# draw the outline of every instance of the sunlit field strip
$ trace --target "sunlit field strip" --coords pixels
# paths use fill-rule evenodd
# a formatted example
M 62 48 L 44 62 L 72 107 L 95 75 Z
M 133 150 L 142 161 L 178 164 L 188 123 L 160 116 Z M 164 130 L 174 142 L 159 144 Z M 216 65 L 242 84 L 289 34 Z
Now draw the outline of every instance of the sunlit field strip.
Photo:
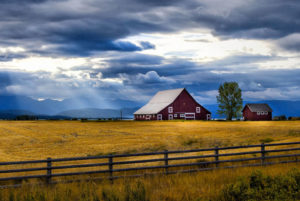
M 147 122 L 122 121 L 114 122 L 91 122 L 69 121 L 0 121 L 0 161 L 36 160 L 37 159 L 73 157 L 103 155 L 121 153 L 127 153 L 148 152 L 166 150 L 177 150 L 201 148 L 220 146 L 230 146 L 254 144 L 258 144 L 262 142 L 283 142 L 300 141 L 300 121 L 281 121 L 259 122 L 227 122 L 205 121 L 179 121 Z

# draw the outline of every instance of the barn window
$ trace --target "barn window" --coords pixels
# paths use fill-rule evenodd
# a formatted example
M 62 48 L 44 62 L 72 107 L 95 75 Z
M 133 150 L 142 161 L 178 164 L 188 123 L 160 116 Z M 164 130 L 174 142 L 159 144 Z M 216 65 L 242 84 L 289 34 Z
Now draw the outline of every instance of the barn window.
M 261 112 L 257 112 L 257 115 L 261 115 Z
M 185 114 L 180 114 L 180 117 L 183 118 L 185 117 Z
M 153 119 L 155 116 L 155 114 L 153 114 Z
M 196 113 L 200 113 L 201 109 L 200 107 L 196 107 Z
M 168 111 L 169 113 L 173 113 L 173 107 L 168 107 Z
M 265 115 L 268 115 L 268 112 L 265 112 Z
M 174 117 L 177 117 L 177 114 L 174 114 Z

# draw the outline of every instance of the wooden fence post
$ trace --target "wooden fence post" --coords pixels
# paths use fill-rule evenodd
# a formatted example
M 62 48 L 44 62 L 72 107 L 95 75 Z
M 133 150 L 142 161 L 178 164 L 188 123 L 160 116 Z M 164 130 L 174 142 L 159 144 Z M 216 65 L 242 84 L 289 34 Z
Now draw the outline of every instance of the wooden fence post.
M 265 145 L 263 142 L 261 145 L 261 155 L 262 159 L 261 160 L 261 164 L 264 165 L 265 161 Z
M 165 163 L 165 174 L 168 174 L 168 150 L 165 150 L 164 157 L 165 161 L 164 159 Z
M 220 166 L 219 165 L 219 161 L 218 163 L 219 159 L 219 149 L 217 145 L 215 148 L 215 155 L 216 167 Z
M 109 157 L 109 164 L 108 162 L 109 167 L 109 171 L 110 177 L 109 175 L 110 179 L 110 180 L 113 184 L 113 157 L 111 154 Z
M 47 159 L 47 174 L 46 181 L 47 179 L 47 184 L 50 184 L 51 183 L 52 171 L 52 160 L 49 156 Z

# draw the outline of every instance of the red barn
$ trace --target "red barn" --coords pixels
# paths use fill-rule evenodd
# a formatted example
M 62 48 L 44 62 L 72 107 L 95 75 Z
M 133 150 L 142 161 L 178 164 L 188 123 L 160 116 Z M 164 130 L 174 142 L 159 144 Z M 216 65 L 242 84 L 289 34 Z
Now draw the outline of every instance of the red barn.
M 206 109 L 198 103 L 195 100 L 187 91 L 184 87 L 179 89 L 167 90 L 157 92 L 155 96 L 144 106 L 138 110 L 134 114 L 134 120 L 170 120 L 176 119 L 199 120 L 209 120 L 211 117 L 211 113 Z
M 246 104 L 242 111 L 243 112 L 243 116 L 244 120 L 248 120 L 257 121 L 261 120 L 264 121 L 268 120 L 272 120 L 272 109 L 270 108 L 268 104 Z

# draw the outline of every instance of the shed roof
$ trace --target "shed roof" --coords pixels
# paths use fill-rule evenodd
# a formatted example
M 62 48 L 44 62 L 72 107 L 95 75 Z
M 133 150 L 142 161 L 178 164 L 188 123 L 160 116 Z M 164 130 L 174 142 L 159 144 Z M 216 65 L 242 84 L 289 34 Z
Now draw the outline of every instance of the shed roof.
M 185 88 L 181 88 L 177 89 L 167 90 L 157 92 L 147 104 L 135 112 L 134 114 L 156 114 L 158 113 L 170 104 L 175 101 L 175 100 L 181 93 L 184 89 Z
M 244 108 L 245 110 L 246 106 L 248 106 L 251 112 L 259 112 L 261 111 L 272 112 L 272 110 L 269 106 L 268 104 L 263 103 L 260 103 L 256 104 L 246 104 Z

